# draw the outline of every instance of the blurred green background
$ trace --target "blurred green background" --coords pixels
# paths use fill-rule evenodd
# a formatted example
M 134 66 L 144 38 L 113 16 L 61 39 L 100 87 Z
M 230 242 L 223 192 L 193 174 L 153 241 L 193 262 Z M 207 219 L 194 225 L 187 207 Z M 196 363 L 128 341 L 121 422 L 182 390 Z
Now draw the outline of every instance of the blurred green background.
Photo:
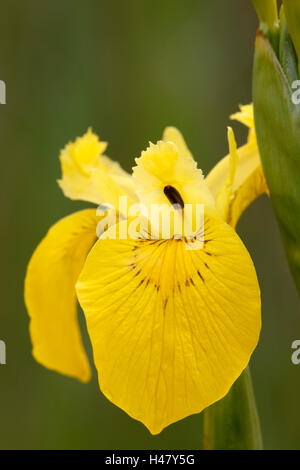
M 165 125 L 176 125 L 181 129 L 205 174 L 227 152 L 226 129 L 229 114 L 237 110 L 237 104 L 251 101 L 251 74 L 254 38 L 257 22 L 250 0 L 212 0 L 208 2 L 197 0 L 59 0 L 12 0 L 1 4 L 0 31 L 0 78 L 7 84 L 7 104 L 0 107 L 1 191 L 1 280 L 0 338 L 7 344 L 7 364 L 0 367 L 0 448 L 5 449 L 142 449 L 200 449 L 202 416 L 195 415 L 169 427 L 158 436 L 152 437 L 143 425 L 133 420 L 103 397 L 99 391 L 95 371 L 92 382 L 86 385 L 44 369 L 32 359 L 28 329 L 28 319 L 23 300 L 23 281 L 27 262 L 32 252 L 51 224 L 63 216 L 87 205 L 65 199 L 55 181 L 60 175 L 58 152 L 68 141 L 84 133 L 89 125 L 105 140 L 109 141 L 108 155 L 130 170 L 134 159 L 149 142 L 159 140 Z M 254 260 L 261 286 L 263 325 L 260 343 L 250 362 L 265 445 L 268 449 L 300 449 L 300 367 L 291 363 L 291 342 L 300 338 L 299 304 L 283 252 L 276 223 L 268 198 L 262 197 L 242 217 L 238 229 Z M 247 132 L 238 124 L 234 124 L 239 144 L 244 141 Z M 83 319 L 81 319 L 86 343 L 90 354 L 90 347 Z

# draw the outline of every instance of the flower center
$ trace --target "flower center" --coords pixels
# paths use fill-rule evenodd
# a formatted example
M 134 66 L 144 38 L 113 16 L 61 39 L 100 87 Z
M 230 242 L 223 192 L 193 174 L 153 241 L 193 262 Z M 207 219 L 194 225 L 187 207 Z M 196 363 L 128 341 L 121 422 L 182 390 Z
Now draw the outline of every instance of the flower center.
M 164 187 L 164 193 L 172 205 L 176 205 L 177 203 L 183 210 L 184 206 L 184 203 L 182 198 L 180 194 L 173 186 L 169 185 L 168 185 Z

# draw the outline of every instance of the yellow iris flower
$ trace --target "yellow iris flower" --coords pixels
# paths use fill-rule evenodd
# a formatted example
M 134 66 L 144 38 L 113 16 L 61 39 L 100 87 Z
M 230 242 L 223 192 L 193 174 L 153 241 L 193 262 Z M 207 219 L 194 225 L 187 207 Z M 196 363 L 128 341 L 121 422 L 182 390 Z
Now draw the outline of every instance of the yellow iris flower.
M 232 117 L 246 124 L 250 129 L 247 144 L 237 149 L 232 129 L 228 128 L 229 152 L 204 179 L 179 130 L 167 127 L 160 142 L 147 148 L 137 160 L 132 176 L 103 154 L 106 146 L 91 130 L 61 151 L 62 179 L 58 182 L 66 196 L 99 204 L 104 202 L 116 206 L 118 197 L 125 196 L 129 204 L 170 204 L 172 199 L 166 189 L 171 187 L 179 202 L 204 204 L 204 219 L 203 248 L 199 250 L 185 250 L 185 240 L 166 239 L 111 239 L 103 234 L 98 241 L 96 233 L 98 218 L 94 209 L 83 210 L 62 219 L 53 226 L 38 246 L 29 263 L 25 283 L 25 299 L 30 318 L 30 332 L 35 359 L 44 366 L 85 382 L 91 378 L 90 366 L 83 346 L 77 318 L 76 296 L 83 308 L 93 349 L 94 362 L 98 371 L 100 388 L 107 398 L 134 418 L 143 422 L 153 434 L 159 433 L 164 427 L 191 414 L 198 413 L 225 395 L 246 366 L 257 344 L 261 327 L 260 292 L 255 270 L 249 254 L 234 229 L 241 214 L 254 199 L 267 190 L 262 170 L 255 136 L 252 105 L 247 105 Z

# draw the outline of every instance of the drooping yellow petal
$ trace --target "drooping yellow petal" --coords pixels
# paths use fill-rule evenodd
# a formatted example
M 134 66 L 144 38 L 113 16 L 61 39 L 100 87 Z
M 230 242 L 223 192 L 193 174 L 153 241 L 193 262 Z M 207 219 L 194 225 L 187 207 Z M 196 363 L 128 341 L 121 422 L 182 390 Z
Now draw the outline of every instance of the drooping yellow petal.
M 88 252 L 96 239 L 96 210 L 89 209 L 75 213 L 62 219 L 52 227 L 36 249 L 29 263 L 25 281 L 25 302 L 30 318 L 30 333 L 33 346 L 33 355 L 37 361 L 46 367 L 85 382 L 89 380 L 91 374 L 89 364 L 83 346 L 77 318 L 75 284 L 86 258 Z
M 193 155 L 192 154 L 188 148 L 182 134 L 181 133 L 177 128 L 172 126 L 167 126 L 169 127 L 166 127 L 163 133 L 163 141 L 168 142 L 172 142 L 176 145 L 178 150 L 179 150 L 179 153 L 187 157 L 189 157 L 193 159 Z
M 196 413 L 223 397 L 246 366 L 258 340 L 260 329 L 260 293 L 255 271 L 250 256 L 236 233 L 220 219 L 206 217 L 203 231 L 197 237 L 205 242 L 202 250 L 191 249 L 195 240 L 188 243 L 188 250 L 184 240 L 165 240 L 131 239 L 123 240 L 99 239 L 89 254 L 76 286 L 78 298 L 85 314 L 101 388 L 106 397 L 134 418 L 144 423 L 153 434 L 159 433 L 164 427 L 191 414 Z
M 112 197 L 113 191 L 107 189 L 111 187 L 118 192 L 116 193 L 128 196 L 130 200 L 135 197 L 134 192 L 134 184 L 130 175 L 122 169 L 118 162 L 114 162 L 104 155 L 101 154 L 106 150 L 107 143 L 99 140 L 98 136 L 89 129 L 86 134 L 76 139 L 75 142 L 69 143 L 61 152 L 60 157 L 62 172 L 62 179 L 58 180 L 59 185 L 67 197 L 77 200 L 78 199 L 87 201 L 98 204 L 105 203 L 114 204 L 115 200 Z

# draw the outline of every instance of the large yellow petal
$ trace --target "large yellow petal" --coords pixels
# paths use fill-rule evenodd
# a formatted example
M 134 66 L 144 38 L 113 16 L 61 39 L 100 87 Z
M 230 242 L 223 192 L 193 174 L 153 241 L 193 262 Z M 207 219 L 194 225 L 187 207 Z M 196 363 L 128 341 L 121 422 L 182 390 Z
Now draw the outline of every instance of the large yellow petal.
M 30 319 L 30 333 L 33 346 L 33 355 L 38 362 L 47 367 L 69 376 L 74 377 L 84 382 L 88 381 L 91 373 L 89 364 L 83 346 L 77 318 L 75 284 L 88 252 L 96 239 L 96 210 L 88 209 L 73 214 L 62 219 L 52 227 L 36 249 L 29 263 L 25 281 L 25 300 Z
M 85 314 L 101 388 L 106 397 L 134 418 L 144 423 L 153 434 L 159 433 L 166 426 L 191 414 L 196 413 L 223 397 L 246 366 L 258 340 L 261 325 L 260 314 L 260 294 L 254 266 L 246 249 L 233 229 L 220 220 L 206 217 L 204 229 L 197 239 L 204 239 L 204 247 L 200 250 L 186 249 L 185 240 L 165 240 L 131 239 L 123 240 L 99 239 L 89 254 L 76 286 L 78 298 Z M 189 242 L 188 247 L 192 248 L 193 242 Z

